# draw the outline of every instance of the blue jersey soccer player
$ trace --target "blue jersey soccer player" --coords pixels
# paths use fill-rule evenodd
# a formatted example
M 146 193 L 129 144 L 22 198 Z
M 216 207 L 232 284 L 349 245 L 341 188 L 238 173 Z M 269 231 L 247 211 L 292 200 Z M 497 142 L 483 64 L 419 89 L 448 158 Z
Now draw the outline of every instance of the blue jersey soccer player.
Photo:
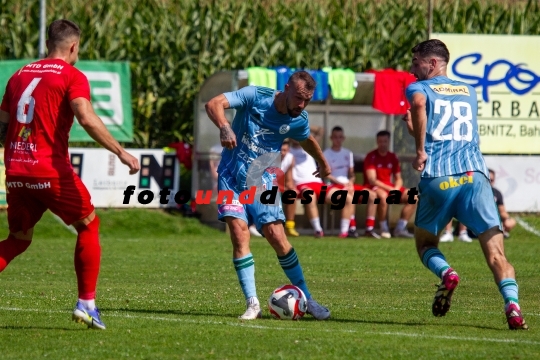
M 413 163 L 415 169 L 422 172 L 419 187 L 420 194 L 415 223 L 415 234 L 417 251 L 424 265 L 441 278 L 442 282 L 435 295 L 432 311 L 435 316 L 444 316 L 450 308 L 452 295 L 460 280 L 458 274 L 450 266 L 438 248 L 439 234 L 454 216 L 477 235 L 486 259 L 505 302 L 505 311 L 510 329 L 528 329 L 521 313 L 518 301 L 518 290 L 514 269 L 504 256 L 503 236 L 501 224 L 490 187 L 488 170 L 478 146 L 477 101 L 475 88 L 462 82 L 452 80 L 447 77 L 447 65 L 449 61 L 449 50 L 440 40 L 432 39 L 416 45 L 412 50 L 413 56 L 411 70 L 418 80 L 407 88 L 407 97 L 411 105 L 410 116 L 405 117 L 409 131 L 415 138 L 417 156 Z
M 283 225 L 285 219 L 281 204 L 262 204 L 257 199 L 251 204 L 242 204 L 239 200 L 240 193 L 248 189 L 251 171 L 256 166 L 265 170 L 270 166 L 261 163 L 261 159 L 275 154 L 278 160 L 284 138 L 292 138 L 300 141 L 305 150 L 319 162 L 319 177 L 325 177 L 330 173 L 330 169 L 317 142 L 310 134 L 308 115 L 304 109 L 312 98 L 316 83 L 307 72 L 302 71 L 292 74 L 283 92 L 263 87 L 249 86 L 236 91 L 222 94 L 210 100 L 206 106 L 207 114 L 216 126 L 220 128 L 221 143 L 224 148 L 218 171 L 218 190 L 231 190 L 234 194 L 233 204 L 218 204 L 218 219 L 227 223 L 230 230 L 233 247 L 233 262 L 241 287 L 246 299 L 247 309 L 240 319 L 249 320 L 261 317 L 260 304 L 256 293 L 253 257 L 249 248 L 250 234 L 247 225 L 254 224 L 275 250 L 280 264 L 291 283 L 302 289 L 308 300 L 308 313 L 321 321 L 330 317 L 330 311 L 316 302 L 309 293 L 299 261 L 294 249 L 287 239 Z M 275 181 L 266 170 L 256 180 L 264 182 L 261 185 L 271 188 Z M 225 116 L 224 109 L 236 108 L 236 114 L 231 127 Z

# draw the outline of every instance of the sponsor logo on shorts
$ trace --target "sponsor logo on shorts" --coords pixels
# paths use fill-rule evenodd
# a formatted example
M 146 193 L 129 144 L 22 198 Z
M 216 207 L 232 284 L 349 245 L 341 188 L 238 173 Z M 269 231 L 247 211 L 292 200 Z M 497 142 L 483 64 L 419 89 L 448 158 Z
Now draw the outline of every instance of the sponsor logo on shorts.
M 442 191 L 446 190 L 450 188 L 454 188 L 467 184 L 473 183 L 473 177 L 472 175 L 470 176 L 462 176 L 458 178 L 456 177 L 450 176 L 448 177 L 448 181 L 445 181 L 441 182 L 439 186 Z

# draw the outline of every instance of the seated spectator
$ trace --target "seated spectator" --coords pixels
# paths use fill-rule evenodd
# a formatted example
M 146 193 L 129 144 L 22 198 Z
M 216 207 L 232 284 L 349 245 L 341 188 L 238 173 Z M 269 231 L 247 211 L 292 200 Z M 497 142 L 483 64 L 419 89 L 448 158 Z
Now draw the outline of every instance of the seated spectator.
M 503 226 L 503 233 L 505 238 L 508 238 L 510 236 L 510 232 L 516 225 L 515 219 L 511 218 L 507 212 L 504 205 L 502 193 L 494 187 L 495 179 L 495 173 L 492 169 L 488 169 L 489 171 L 490 181 L 492 188 L 495 202 L 498 208 L 499 213 Z
M 454 240 L 453 229 L 453 221 L 451 220 L 446 227 L 445 231 L 441 234 L 439 241 L 442 242 L 453 242 Z M 460 223 L 458 225 L 458 240 L 464 242 L 469 243 L 473 242 L 471 238 L 468 234 L 468 230 L 466 226 Z
M 320 223 L 320 219 L 317 206 L 324 184 L 322 179 L 313 175 L 317 170 L 317 165 L 314 159 L 304 151 L 298 142 L 290 140 L 291 145 L 290 152 L 293 155 L 295 163 L 292 175 L 300 198 L 304 198 L 304 192 L 309 190 L 313 191 L 312 200 L 309 204 L 305 204 L 306 214 L 315 232 L 314 234 L 316 238 L 324 237 L 324 233 Z M 342 210 L 339 237 L 343 238 L 350 237 L 357 237 L 358 235 L 355 231 L 351 232 L 349 228 L 350 222 L 350 218 L 353 213 L 354 209 L 352 202 L 353 197 L 348 192 L 345 203 Z M 331 203 L 332 194 L 340 189 L 335 188 L 333 189 L 328 189 L 323 201 L 327 204 Z M 322 135 L 322 128 L 318 127 L 313 127 L 312 132 L 313 136 L 319 140 Z
M 377 133 L 376 139 L 377 143 L 377 148 L 366 155 L 364 162 L 364 178 L 365 186 L 376 192 L 380 202 L 377 209 L 378 218 L 380 223 L 381 237 L 390 238 L 391 236 L 386 218 L 388 207 L 386 200 L 390 191 L 397 190 L 401 192 L 401 204 L 405 204 L 401 212 L 400 218 L 394 231 L 394 236 L 411 238 L 415 236 L 408 232 L 406 228 L 409 220 L 416 208 L 416 204 L 410 204 L 407 202 L 408 196 L 408 189 L 404 188 L 399 161 L 394 153 L 389 151 L 390 139 L 390 133 L 384 130 Z M 391 178 L 392 173 L 394 176 L 394 183 L 392 183 Z
M 333 145 L 324 151 L 324 155 L 328 162 L 331 168 L 331 175 L 326 178 L 333 184 L 328 188 L 347 189 L 354 197 L 354 191 L 359 191 L 366 190 L 369 194 L 369 198 L 367 206 L 366 229 L 365 236 L 379 238 L 381 237 L 372 230 L 374 229 L 377 206 L 374 202 L 377 196 L 375 192 L 364 186 L 355 183 L 356 177 L 354 171 L 354 161 L 352 152 L 342 146 L 345 139 L 344 131 L 341 127 L 337 126 L 332 129 L 330 138 Z M 356 226 L 355 213 L 353 212 L 350 223 L 350 231 L 356 231 Z
M 295 163 L 293 155 L 290 152 L 290 145 L 288 140 L 285 140 L 282 145 L 281 150 L 281 169 L 284 174 L 284 185 L 285 191 L 290 190 L 296 191 L 296 187 L 293 180 L 292 173 L 293 168 Z M 295 220 L 296 204 L 295 203 L 291 204 L 282 204 L 286 219 L 285 226 L 285 231 L 288 236 L 298 237 L 300 234 L 296 231 L 295 226 Z

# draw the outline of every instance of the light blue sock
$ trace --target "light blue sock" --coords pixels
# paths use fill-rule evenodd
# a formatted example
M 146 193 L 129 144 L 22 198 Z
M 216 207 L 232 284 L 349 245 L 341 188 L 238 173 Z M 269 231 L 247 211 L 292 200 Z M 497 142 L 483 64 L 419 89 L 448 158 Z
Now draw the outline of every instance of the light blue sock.
M 507 278 L 502 280 L 499 284 L 499 290 L 504 299 L 505 304 L 506 308 L 510 303 L 516 303 L 519 307 L 518 298 L 518 286 L 515 280 L 511 278 Z
M 422 260 L 423 264 L 437 276 L 442 279 L 442 275 L 444 271 L 450 267 L 445 258 L 443 254 L 436 248 L 430 248 L 426 250 L 422 256 Z
M 304 293 L 307 299 L 311 299 L 311 295 L 309 291 L 305 282 L 303 272 L 294 248 L 292 248 L 289 253 L 283 256 L 278 256 L 279 263 L 292 284 L 300 288 Z
M 253 257 L 251 253 L 241 258 L 233 259 L 233 263 L 239 280 L 239 282 L 246 299 L 253 297 L 257 297 L 256 291 L 255 280 L 255 269 Z

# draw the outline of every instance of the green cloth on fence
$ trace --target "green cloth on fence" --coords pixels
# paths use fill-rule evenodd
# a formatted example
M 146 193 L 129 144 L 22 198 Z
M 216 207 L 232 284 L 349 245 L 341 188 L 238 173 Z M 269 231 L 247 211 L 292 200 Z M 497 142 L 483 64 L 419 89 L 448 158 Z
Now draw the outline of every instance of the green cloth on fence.
M 356 84 L 356 79 L 355 72 L 350 69 L 333 69 L 323 68 L 324 71 L 328 72 L 329 78 L 329 83 L 331 90 L 332 96 L 334 99 L 345 100 L 350 100 L 354 98 L 356 91 L 355 82 Z
M 251 85 L 267 87 L 273 89 L 277 89 L 277 73 L 275 70 L 262 67 L 251 67 L 247 68 L 248 76 L 248 84 Z

